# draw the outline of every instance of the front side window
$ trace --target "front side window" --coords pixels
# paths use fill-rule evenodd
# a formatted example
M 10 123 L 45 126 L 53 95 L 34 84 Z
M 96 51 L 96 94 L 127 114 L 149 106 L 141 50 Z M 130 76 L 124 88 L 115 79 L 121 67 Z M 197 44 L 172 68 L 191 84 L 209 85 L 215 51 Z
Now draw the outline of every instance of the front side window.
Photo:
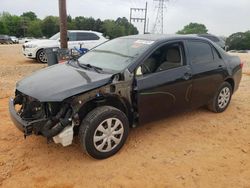
M 187 43 L 189 54 L 189 56 L 191 60 L 192 64 L 209 63 L 211 63 L 213 60 L 213 55 L 211 46 L 208 43 L 196 41 L 188 41 Z
M 150 57 L 146 59 L 142 65 L 137 69 L 136 75 L 146 75 L 152 73 L 158 72 L 175 68 L 179 67 L 183 65 L 183 57 L 182 53 L 183 51 L 183 47 L 182 43 L 171 43 L 173 44 L 168 44 L 161 47 L 156 50 Z

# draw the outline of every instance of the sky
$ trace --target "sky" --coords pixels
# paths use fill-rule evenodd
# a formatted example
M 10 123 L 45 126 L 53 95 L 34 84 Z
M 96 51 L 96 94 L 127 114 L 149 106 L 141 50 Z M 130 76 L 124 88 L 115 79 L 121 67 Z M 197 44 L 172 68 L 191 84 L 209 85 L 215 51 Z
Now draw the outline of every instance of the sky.
M 228 36 L 233 33 L 241 31 L 244 32 L 250 29 L 250 0 L 203 0 L 170 0 L 165 3 L 166 8 L 164 10 L 164 33 L 170 34 L 175 33 L 191 22 L 195 22 L 205 24 L 209 33 L 221 36 Z M 73 17 L 80 16 L 99 18 L 102 20 L 107 19 L 115 19 L 119 17 L 126 17 L 129 19 L 131 7 L 140 8 L 144 8 L 145 6 L 146 0 L 72 0 L 67 0 L 67 13 Z M 43 18 L 49 15 L 58 15 L 58 0 L 15 0 L 15 4 L 13 0 L 0 0 L 0 12 L 6 11 L 12 14 L 20 15 L 24 12 L 31 11 L 35 12 L 39 18 Z M 153 0 L 147 0 L 148 2 L 149 33 L 152 31 L 156 18 L 158 2 Z M 143 27 L 143 23 L 139 23 L 135 22 L 134 24 L 142 33 Z M 135 11 L 134 16 L 141 16 L 141 13 Z

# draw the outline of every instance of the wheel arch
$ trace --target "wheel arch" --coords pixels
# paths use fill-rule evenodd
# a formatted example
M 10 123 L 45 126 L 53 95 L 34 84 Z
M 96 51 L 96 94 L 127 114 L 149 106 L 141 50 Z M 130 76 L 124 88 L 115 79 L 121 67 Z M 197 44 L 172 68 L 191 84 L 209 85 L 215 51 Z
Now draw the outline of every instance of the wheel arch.
M 228 82 L 232 87 L 232 91 L 234 91 L 235 87 L 235 83 L 233 79 L 234 78 L 228 78 L 224 80 L 226 81 L 224 82 Z
M 129 122 L 129 125 L 132 126 L 133 122 L 133 112 L 132 114 L 131 106 L 127 100 L 119 96 L 115 95 L 106 95 L 104 96 L 92 99 L 87 102 L 83 105 L 81 107 L 79 111 L 78 110 L 79 117 L 81 120 L 91 111 L 97 107 L 102 106 L 111 106 L 118 109 L 124 113 L 127 117 Z
M 37 58 L 38 52 L 42 50 L 44 50 L 44 48 L 41 48 L 37 49 L 37 50 L 35 54 L 36 54 L 36 58 Z

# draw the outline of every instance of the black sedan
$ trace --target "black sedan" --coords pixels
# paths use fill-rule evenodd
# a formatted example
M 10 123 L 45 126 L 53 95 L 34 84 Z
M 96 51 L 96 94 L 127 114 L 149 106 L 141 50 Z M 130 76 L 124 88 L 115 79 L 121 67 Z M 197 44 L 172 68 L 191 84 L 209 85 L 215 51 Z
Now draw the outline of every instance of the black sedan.
M 41 135 L 65 146 L 72 144 L 74 133 L 79 135 L 80 142 L 84 151 L 94 158 L 101 159 L 114 155 L 124 144 L 129 132 L 129 128 L 151 121 L 166 117 L 171 114 L 204 106 L 208 106 L 211 111 L 218 113 L 223 112 L 228 107 L 233 93 L 238 89 L 242 74 L 242 63 L 238 57 L 229 55 L 218 46 L 207 39 L 193 36 L 169 35 L 135 35 L 114 39 L 91 50 L 76 61 L 70 61 L 65 64 L 56 65 L 39 71 L 17 83 L 15 97 L 10 100 L 9 106 L 11 117 L 16 126 L 27 136 L 32 134 Z

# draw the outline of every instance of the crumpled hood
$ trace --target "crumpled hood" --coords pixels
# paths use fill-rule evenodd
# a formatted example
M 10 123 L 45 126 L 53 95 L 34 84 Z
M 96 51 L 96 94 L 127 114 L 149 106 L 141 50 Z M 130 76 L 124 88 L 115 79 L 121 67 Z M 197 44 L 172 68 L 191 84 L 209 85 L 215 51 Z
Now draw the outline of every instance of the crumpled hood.
M 59 45 L 59 41 L 55 40 L 45 39 L 41 39 L 43 40 L 34 40 L 26 43 L 23 45 L 36 45 L 40 47 L 59 47 L 60 43 Z
M 58 102 L 62 101 L 67 98 L 72 96 L 78 94 L 100 87 L 109 83 L 112 76 L 112 74 L 102 74 L 95 72 L 90 71 L 80 68 L 75 68 L 68 64 L 58 64 L 38 71 L 18 82 L 16 86 L 17 90 L 42 102 Z

